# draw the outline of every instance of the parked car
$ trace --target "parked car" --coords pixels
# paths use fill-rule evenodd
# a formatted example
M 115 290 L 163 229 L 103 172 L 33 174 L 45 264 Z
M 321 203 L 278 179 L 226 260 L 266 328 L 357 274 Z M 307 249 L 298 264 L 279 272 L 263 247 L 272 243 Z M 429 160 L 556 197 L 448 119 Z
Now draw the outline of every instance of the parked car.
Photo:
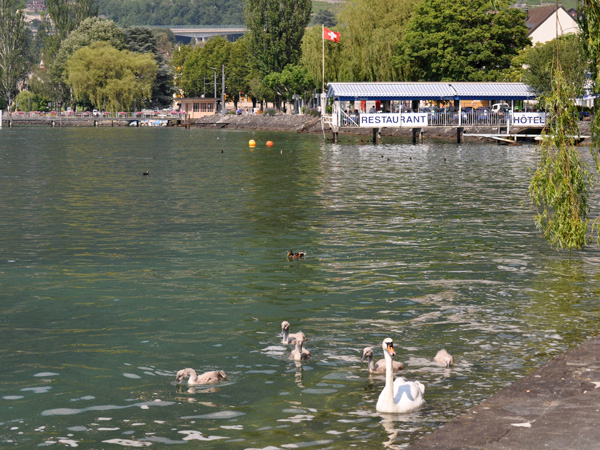
M 505 113 L 510 111 L 510 105 L 506 103 L 497 103 L 493 105 L 492 104 L 491 111 L 494 113 Z

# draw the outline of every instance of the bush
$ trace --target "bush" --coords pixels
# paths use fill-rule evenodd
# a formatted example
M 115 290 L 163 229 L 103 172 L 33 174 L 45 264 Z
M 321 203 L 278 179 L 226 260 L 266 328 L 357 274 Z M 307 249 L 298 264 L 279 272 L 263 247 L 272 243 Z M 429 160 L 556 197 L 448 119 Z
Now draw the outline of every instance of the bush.
M 264 115 L 271 116 L 275 116 L 276 114 L 277 113 L 275 109 L 266 109 L 263 113 Z

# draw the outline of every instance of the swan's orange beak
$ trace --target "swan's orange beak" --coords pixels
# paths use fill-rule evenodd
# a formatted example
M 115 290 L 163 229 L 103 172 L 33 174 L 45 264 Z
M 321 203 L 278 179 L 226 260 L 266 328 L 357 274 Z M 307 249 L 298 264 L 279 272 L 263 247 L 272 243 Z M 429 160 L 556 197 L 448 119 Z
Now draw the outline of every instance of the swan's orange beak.
M 396 354 L 393 347 L 393 343 L 388 343 L 387 346 L 388 353 L 392 356 L 395 356 Z

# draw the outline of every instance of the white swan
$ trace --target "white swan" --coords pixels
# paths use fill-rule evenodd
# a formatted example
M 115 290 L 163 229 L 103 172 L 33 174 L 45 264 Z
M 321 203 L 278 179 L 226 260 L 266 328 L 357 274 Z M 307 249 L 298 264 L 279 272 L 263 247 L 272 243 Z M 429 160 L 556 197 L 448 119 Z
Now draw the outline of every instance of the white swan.
M 445 349 L 441 349 L 436 355 L 434 359 L 434 361 L 441 365 L 442 366 L 448 368 L 454 364 L 454 359 Z
M 288 321 L 284 321 L 281 323 L 281 327 L 282 343 L 287 344 L 295 344 L 297 338 L 300 333 L 298 333 L 290 334 L 289 329 L 290 331 L 290 324 Z
M 306 360 L 311 357 L 310 351 L 306 349 L 303 349 L 303 343 L 307 340 L 302 332 L 297 332 L 297 338 L 295 342 L 296 347 L 290 354 L 289 359 L 292 359 L 296 361 Z
M 196 371 L 190 368 L 186 368 L 178 371 L 176 378 L 176 383 L 181 383 L 184 378 L 189 377 L 187 385 L 192 386 L 200 384 L 206 384 L 215 383 L 227 378 L 226 374 L 222 371 L 210 371 L 197 376 Z
M 376 411 L 383 413 L 404 413 L 412 411 L 422 407 L 425 403 L 423 396 L 426 387 L 421 383 L 417 381 L 407 381 L 401 377 L 393 379 L 393 373 L 392 356 L 396 356 L 393 346 L 393 340 L 390 338 L 385 338 L 382 343 L 386 366 L 386 383 L 384 388 L 380 394 L 376 406 Z
M 385 360 L 383 359 L 378 360 L 376 363 L 373 360 L 374 353 L 372 347 L 365 347 L 362 354 L 361 362 L 368 358 L 368 368 L 370 373 L 385 373 L 386 369 L 385 364 Z M 404 363 L 397 361 L 393 361 L 393 371 L 395 372 L 400 371 L 404 369 Z

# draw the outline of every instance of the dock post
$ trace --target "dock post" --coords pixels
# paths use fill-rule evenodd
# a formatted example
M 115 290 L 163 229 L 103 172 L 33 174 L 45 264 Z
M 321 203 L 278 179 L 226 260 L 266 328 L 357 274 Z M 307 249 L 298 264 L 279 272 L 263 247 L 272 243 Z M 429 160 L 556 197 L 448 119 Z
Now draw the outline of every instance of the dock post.
M 423 142 L 423 132 L 421 128 L 413 128 L 412 131 L 412 143 L 415 144 L 419 143 L 422 144 Z
M 463 144 L 464 142 L 464 127 L 457 127 L 457 143 L 459 144 Z
M 339 136 L 339 132 L 333 131 L 333 141 L 336 145 L 338 142 Z
M 381 139 L 381 129 L 379 128 L 373 128 L 373 143 L 376 144 L 380 143 Z
M 4 111 L 0 110 L 0 128 L 2 128 L 2 124 L 3 112 Z

